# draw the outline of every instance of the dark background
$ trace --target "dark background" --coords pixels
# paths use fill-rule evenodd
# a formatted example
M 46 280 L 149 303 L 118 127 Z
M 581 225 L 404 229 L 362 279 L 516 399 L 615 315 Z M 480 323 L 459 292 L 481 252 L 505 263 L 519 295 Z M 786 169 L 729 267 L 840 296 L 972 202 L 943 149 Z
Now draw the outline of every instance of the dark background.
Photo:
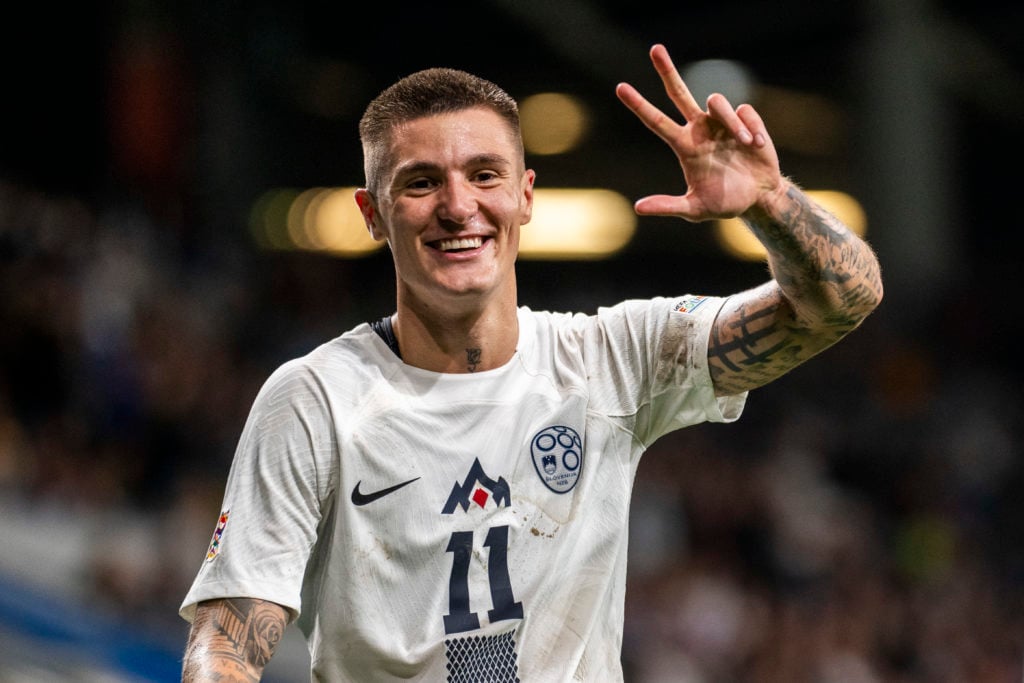
M 456 66 L 492 79 L 518 98 L 550 89 L 572 93 L 588 105 L 593 125 L 580 148 L 560 156 L 530 158 L 541 187 L 609 187 L 629 197 L 682 190 L 676 160 L 614 97 L 615 83 L 627 80 L 668 110 L 646 52 L 652 43 L 666 43 L 677 65 L 720 57 L 745 64 L 757 82 L 754 99 L 777 143 L 785 172 L 806 187 L 844 190 L 861 200 L 885 276 L 886 298 L 879 311 L 845 342 L 753 396 L 737 425 L 696 427 L 666 438 L 644 457 L 634 499 L 634 538 L 624 657 L 631 680 L 1020 681 L 1022 660 L 1021 402 L 1018 389 L 1019 215 L 1024 10 L 1011 3 L 918 1 L 665 3 L 498 1 L 469 3 L 130 2 L 9 8 L 0 35 L 4 96 L 0 140 L 0 531 L 18 541 L 0 569 L 180 644 L 186 627 L 175 614 L 211 534 L 235 440 L 256 390 L 275 365 L 393 307 L 393 272 L 386 252 L 358 260 L 256 249 L 247 222 L 254 201 L 269 188 L 356 185 L 363 181 L 356 123 L 367 101 L 399 76 L 430 65 Z M 537 309 L 591 310 L 627 297 L 694 292 L 725 294 L 763 281 L 766 267 L 726 256 L 706 226 L 644 218 L 630 247 L 603 263 L 520 262 L 521 302 Z

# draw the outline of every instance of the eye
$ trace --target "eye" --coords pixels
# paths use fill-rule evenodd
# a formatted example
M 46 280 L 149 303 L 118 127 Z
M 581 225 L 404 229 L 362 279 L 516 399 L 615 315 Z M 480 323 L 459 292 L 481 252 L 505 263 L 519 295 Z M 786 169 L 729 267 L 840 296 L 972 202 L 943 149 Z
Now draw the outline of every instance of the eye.
M 411 180 L 405 184 L 406 189 L 416 191 L 426 191 L 436 187 L 437 183 L 432 179 L 425 177 L 418 177 Z
M 473 181 L 479 184 L 488 185 L 496 183 L 501 180 L 500 174 L 492 170 L 483 170 L 476 172 L 473 176 Z

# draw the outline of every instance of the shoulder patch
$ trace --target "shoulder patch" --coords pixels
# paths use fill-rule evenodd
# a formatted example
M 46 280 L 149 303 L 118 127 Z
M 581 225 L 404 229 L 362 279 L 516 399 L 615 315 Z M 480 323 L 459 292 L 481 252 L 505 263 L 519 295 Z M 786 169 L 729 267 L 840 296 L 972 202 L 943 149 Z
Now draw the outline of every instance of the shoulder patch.
M 692 313 L 707 300 L 708 297 L 701 295 L 696 296 L 691 296 L 681 299 L 674 305 L 673 310 L 677 312 L 687 314 Z

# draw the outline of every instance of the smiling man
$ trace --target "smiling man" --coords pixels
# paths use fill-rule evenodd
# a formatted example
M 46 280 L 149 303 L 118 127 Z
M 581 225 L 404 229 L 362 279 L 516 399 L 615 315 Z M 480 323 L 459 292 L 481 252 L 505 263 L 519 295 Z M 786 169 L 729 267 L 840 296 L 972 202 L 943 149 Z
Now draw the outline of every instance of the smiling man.
M 765 246 L 774 279 L 729 297 L 684 294 L 621 302 L 591 314 L 534 311 L 517 301 L 515 266 L 521 226 L 531 219 L 535 173 L 525 167 L 516 103 L 496 85 L 461 71 L 434 68 L 405 77 L 371 102 L 360 124 L 367 184 L 355 197 L 372 237 L 388 241 L 397 277 L 396 311 L 358 326 L 277 370 L 262 387 L 240 439 L 213 541 L 180 613 L 192 622 L 182 680 L 258 680 L 286 625 L 295 619 L 309 641 L 314 681 L 620 681 L 628 517 L 634 475 L 642 454 L 661 435 L 696 423 L 737 420 L 750 391 L 780 376 L 847 335 L 879 304 L 882 292 L 878 263 L 871 249 L 782 175 L 773 145 L 756 111 L 712 94 L 705 110 L 694 101 L 662 46 L 654 46 L 650 57 L 684 123 L 664 115 L 629 85 L 620 84 L 616 94 L 679 157 L 688 192 L 680 196 L 651 195 L 636 202 L 641 215 L 674 215 L 693 222 L 740 215 Z
M 397 275 L 396 335 L 406 363 L 438 372 L 480 371 L 506 364 L 515 350 L 518 329 L 515 269 L 521 226 L 530 220 L 535 172 L 526 169 L 514 101 L 500 96 L 499 109 L 452 96 L 442 101 L 454 110 L 402 122 L 389 129 L 390 118 L 375 119 L 372 108 L 362 122 L 368 188 L 359 190 L 355 195 L 373 238 L 389 242 Z M 444 69 L 420 73 L 419 80 L 430 84 L 460 77 Z M 417 81 L 411 80 L 396 87 L 411 88 Z

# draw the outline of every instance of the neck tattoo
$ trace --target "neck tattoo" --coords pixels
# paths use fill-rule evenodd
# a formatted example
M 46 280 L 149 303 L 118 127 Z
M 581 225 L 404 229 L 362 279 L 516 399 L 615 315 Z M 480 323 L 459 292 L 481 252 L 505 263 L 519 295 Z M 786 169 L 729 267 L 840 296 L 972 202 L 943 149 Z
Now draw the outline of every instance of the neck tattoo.
M 467 348 L 466 351 L 467 367 L 470 372 L 475 372 L 481 360 L 482 350 L 479 348 Z

